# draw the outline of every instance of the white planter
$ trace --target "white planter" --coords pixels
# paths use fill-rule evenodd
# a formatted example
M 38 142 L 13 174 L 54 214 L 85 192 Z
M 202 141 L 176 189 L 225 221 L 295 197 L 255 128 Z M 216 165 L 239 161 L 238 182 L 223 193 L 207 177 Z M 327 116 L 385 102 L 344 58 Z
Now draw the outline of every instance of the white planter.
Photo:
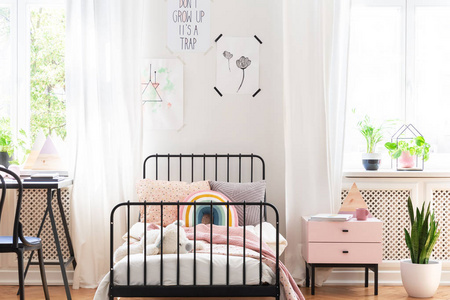
M 400 264 L 401 270 L 401 276 L 403 285 L 409 296 L 413 297 L 422 298 L 427 298 L 432 297 L 435 293 L 439 286 L 440 281 L 441 277 L 442 263 L 439 261 L 432 261 L 430 260 L 428 264 L 415 264 L 411 263 L 411 260 L 402 260 Z

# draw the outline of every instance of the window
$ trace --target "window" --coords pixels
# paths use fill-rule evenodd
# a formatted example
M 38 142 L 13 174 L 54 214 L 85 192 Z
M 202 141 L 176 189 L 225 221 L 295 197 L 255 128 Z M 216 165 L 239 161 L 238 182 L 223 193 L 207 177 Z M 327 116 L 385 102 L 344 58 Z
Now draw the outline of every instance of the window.
M 0 73 L 0 116 L 9 118 L 11 114 L 12 96 L 13 98 L 12 91 L 13 77 L 12 73 L 13 69 L 12 59 L 13 45 L 11 29 L 11 6 L 0 2 Z
M 3 128 L 10 126 L 14 138 L 22 138 L 21 130 L 25 131 L 28 141 L 28 147 L 32 144 L 39 133 L 66 138 L 65 119 L 65 4 L 63 0 L 0 0 L 0 122 Z
M 450 22 L 450 0 L 353 0 L 351 13 L 350 30 L 346 129 L 344 168 L 361 168 L 361 153 L 365 151 L 365 142 L 355 125 L 366 115 L 379 124 L 391 120 L 398 121 L 384 134 L 384 141 L 378 145 L 377 150 L 383 153 L 382 168 L 390 168 L 390 159 L 384 147 L 384 142 L 389 141 L 392 134 L 404 123 L 414 125 L 431 145 L 430 160 L 425 164 L 426 168 L 450 168 L 450 82 Z

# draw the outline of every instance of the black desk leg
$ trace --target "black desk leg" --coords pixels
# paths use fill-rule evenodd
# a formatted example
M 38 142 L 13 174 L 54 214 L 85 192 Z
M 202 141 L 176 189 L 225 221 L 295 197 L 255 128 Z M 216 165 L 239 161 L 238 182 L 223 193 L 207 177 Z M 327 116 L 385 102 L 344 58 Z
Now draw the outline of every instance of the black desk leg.
M 314 264 L 309 265 L 311 266 L 311 295 L 315 295 L 315 268 Z
M 71 296 L 68 281 L 66 272 L 64 259 L 62 253 L 59 240 L 57 229 L 53 212 L 52 203 L 52 194 L 51 189 L 47 189 L 47 203 L 49 214 L 49 216 L 51 223 L 56 248 L 62 276 L 65 288 L 66 294 L 68 300 L 71 300 Z
M 48 207 L 47 207 L 42 220 L 37 234 L 36 237 L 40 237 L 45 221 L 46 218 L 48 213 Z M 25 279 L 32 261 L 32 259 L 34 255 L 34 250 L 32 251 L 31 252 L 27 263 L 24 274 L 24 279 Z M 20 292 L 20 288 L 19 291 L 17 293 L 18 296 Z
M 71 240 L 69 231 L 65 214 L 61 198 L 61 190 L 57 188 L 57 200 L 61 217 L 66 238 L 67 243 L 69 248 L 70 255 L 73 260 L 72 261 L 73 268 L 75 269 L 77 264 L 74 256 L 74 252 L 72 242 Z
M 310 280 L 309 271 L 308 264 L 305 260 L 305 271 L 306 275 L 305 284 L 306 287 L 310 287 Z
M 374 265 L 374 294 L 377 295 L 378 295 L 378 264 Z
M 368 287 L 369 273 L 369 268 L 367 267 L 365 267 L 365 287 Z

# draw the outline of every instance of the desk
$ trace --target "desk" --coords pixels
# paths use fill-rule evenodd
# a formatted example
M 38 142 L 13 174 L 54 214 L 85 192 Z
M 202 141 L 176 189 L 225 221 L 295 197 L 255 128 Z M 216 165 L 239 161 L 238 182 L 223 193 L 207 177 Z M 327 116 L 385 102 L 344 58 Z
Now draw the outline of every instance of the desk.
M 45 189 L 47 192 L 47 207 L 40 225 L 38 232 L 35 236 L 40 237 L 47 215 L 48 213 L 54 238 L 58 259 L 65 288 L 67 299 L 71 300 L 71 296 L 66 271 L 66 267 L 71 264 L 75 270 L 76 264 L 73 248 L 68 228 L 66 217 L 63 208 L 63 204 L 61 198 L 61 189 L 73 185 L 73 180 L 68 178 L 57 182 L 22 182 L 24 191 L 26 189 Z M 57 201 L 60 213 L 68 247 L 69 248 L 70 256 L 69 260 L 65 262 L 62 254 L 60 241 L 58 235 L 52 204 L 52 199 L 55 192 L 57 193 Z M 6 185 L 7 189 L 18 189 L 18 184 L 14 181 L 7 180 Z M 31 254 L 25 270 L 25 277 L 28 271 L 33 255 L 33 251 Z

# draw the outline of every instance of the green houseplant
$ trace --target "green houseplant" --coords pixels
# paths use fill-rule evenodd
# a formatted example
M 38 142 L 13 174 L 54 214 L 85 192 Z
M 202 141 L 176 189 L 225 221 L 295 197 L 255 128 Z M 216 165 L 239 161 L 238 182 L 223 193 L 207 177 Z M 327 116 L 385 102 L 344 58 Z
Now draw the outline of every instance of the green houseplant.
M 405 236 L 405 240 L 411 256 L 412 263 L 419 264 L 427 264 L 434 246 L 440 234 L 440 229 L 438 232 L 438 223 L 435 219 L 434 212 L 430 214 L 430 203 L 429 203 L 425 214 L 425 204 L 422 205 L 422 209 L 417 208 L 415 215 L 411 199 L 409 197 L 408 202 L 408 210 L 411 228 L 411 232 L 404 228 Z
M 439 285 L 441 274 L 442 264 L 438 261 L 430 261 L 431 254 L 440 234 L 439 225 L 435 218 L 434 212 L 430 212 L 430 203 L 425 211 L 425 204 L 422 204 L 422 209 L 416 208 L 416 213 L 414 213 L 414 209 L 410 198 L 408 198 L 408 210 L 411 230 L 404 229 L 406 244 L 409 250 L 411 259 L 401 261 L 401 274 L 403 284 L 408 294 L 413 297 L 432 297 L 436 291 Z
M 363 136 L 366 142 L 366 153 L 363 153 L 362 158 L 363 165 L 366 170 L 378 170 L 381 160 L 381 154 L 375 152 L 377 144 L 383 139 L 383 132 L 384 128 L 383 124 L 379 126 L 377 126 L 370 120 L 369 116 L 366 115 L 363 120 L 358 122 L 357 126 L 359 131 Z
M 0 165 L 7 167 L 9 166 L 9 162 L 12 158 L 12 157 L 14 150 L 14 145 L 12 137 L 12 130 L 11 130 L 9 118 L 1 118 L 0 121 Z
M 426 143 L 425 139 L 421 135 L 407 141 L 403 140 L 398 141 L 398 143 L 390 142 L 385 143 L 385 147 L 389 150 L 389 155 L 394 159 L 398 159 L 399 167 L 404 168 L 410 168 L 414 167 L 415 163 L 416 157 L 423 158 L 424 161 L 428 161 L 429 157 L 430 144 Z
M 19 149 L 26 155 L 30 151 L 28 147 L 27 138 L 26 132 L 22 128 L 19 132 L 20 137 L 14 140 L 9 118 L 1 118 L 0 121 L 0 165 L 7 167 L 11 164 L 19 164 L 22 162 L 17 159 L 13 160 L 13 155 L 17 153 Z

